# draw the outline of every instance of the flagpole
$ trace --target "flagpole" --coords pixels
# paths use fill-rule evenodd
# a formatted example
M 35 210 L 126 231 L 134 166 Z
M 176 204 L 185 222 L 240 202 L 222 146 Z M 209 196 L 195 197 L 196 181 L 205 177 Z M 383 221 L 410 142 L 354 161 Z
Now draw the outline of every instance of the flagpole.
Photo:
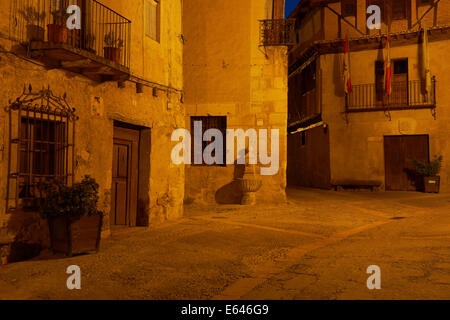
M 427 101 L 425 102 L 430 102 L 431 100 L 431 86 L 432 88 L 431 79 L 430 65 L 429 54 L 429 49 L 428 32 L 427 27 L 423 27 L 424 32 L 423 43 L 423 63 L 425 74 L 424 73 L 425 79 L 425 85 L 426 97 Z
M 386 91 L 388 94 L 388 106 L 390 105 L 391 101 L 392 88 L 391 84 L 392 80 L 392 68 L 390 54 L 390 40 L 389 36 L 390 30 L 389 25 L 388 23 L 387 30 L 387 45 L 386 43 L 387 51 L 387 60 L 385 73 L 385 81 Z M 388 77 L 388 73 L 389 71 L 389 75 Z

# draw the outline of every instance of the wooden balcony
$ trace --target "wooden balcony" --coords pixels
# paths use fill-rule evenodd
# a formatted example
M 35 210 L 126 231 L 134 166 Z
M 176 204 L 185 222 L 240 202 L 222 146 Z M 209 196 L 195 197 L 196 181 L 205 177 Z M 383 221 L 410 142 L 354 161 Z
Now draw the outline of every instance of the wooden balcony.
M 295 44 L 295 19 L 270 19 L 266 20 L 260 20 L 260 46 L 290 46 Z
M 94 0 L 15 0 L 13 38 L 27 47 L 30 56 L 41 61 L 50 68 L 60 68 L 81 74 L 96 81 L 121 81 L 129 78 L 130 58 L 131 21 L 109 8 Z M 80 29 L 68 29 L 67 20 L 70 15 L 66 13 L 68 6 L 73 4 L 77 5 L 81 11 Z
M 415 109 L 425 109 L 423 108 L 434 109 L 436 106 L 436 80 L 434 76 L 432 79 L 430 92 L 426 92 L 425 87 L 425 80 L 400 81 L 392 83 L 392 91 L 390 96 L 386 95 L 382 84 L 378 85 L 374 84 L 364 84 L 352 86 L 352 92 L 346 97 L 346 112 L 353 112 L 382 111 L 392 110 Z

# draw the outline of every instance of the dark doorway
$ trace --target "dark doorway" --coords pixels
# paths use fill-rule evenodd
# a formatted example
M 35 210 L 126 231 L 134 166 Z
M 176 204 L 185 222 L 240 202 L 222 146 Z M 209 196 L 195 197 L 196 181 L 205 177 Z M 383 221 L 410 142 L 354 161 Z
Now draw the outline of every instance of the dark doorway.
M 417 177 L 414 171 L 413 160 L 424 161 L 429 161 L 429 139 L 428 135 L 407 135 L 403 136 L 384 136 L 385 168 L 385 180 L 386 190 L 395 191 L 417 191 Z
M 122 225 L 135 226 L 137 213 L 138 189 L 139 159 L 139 131 L 128 128 L 114 126 L 113 158 L 112 172 L 111 213 L 111 225 Z

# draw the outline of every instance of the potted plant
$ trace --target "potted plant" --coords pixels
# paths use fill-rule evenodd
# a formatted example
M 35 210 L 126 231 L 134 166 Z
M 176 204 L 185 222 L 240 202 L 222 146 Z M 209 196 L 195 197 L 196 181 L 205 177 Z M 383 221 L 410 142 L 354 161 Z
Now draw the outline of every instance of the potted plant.
M 46 12 L 40 12 L 35 8 L 31 6 L 28 6 L 23 9 L 25 10 L 20 10 L 19 13 L 27 23 L 26 27 L 27 39 L 29 41 L 44 41 L 45 29 L 38 25 L 41 20 L 43 22 L 46 16 Z
M 53 23 L 47 25 L 48 29 L 48 41 L 55 43 L 67 43 L 67 38 L 68 30 L 66 24 L 67 19 L 70 15 L 63 10 L 57 10 L 52 12 L 53 19 Z
M 103 217 L 103 214 L 97 210 L 98 194 L 98 185 L 94 179 L 89 176 L 85 176 L 81 182 L 75 183 L 71 186 L 67 186 L 61 181 L 57 179 L 47 182 L 41 184 L 42 196 L 40 206 L 41 213 L 48 221 L 52 248 L 54 252 L 62 252 L 69 256 L 90 251 L 98 251 Z
M 440 178 L 438 175 L 440 171 L 442 163 L 443 157 L 442 155 L 438 156 L 435 156 L 433 160 L 429 162 L 425 162 L 414 160 L 413 161 L 414 166 L 417 173 L 421 176 L 423 185 L 422 186 L 422 190 L 427 193 L 439 193 L 440 185 Z
M 123 41 L 120 37 L 116 36 L 115 32 L 112 31 L 105 35 L 104 40 L 106 46 L 104 48 L 104 57 L 117 63 L 120 63 L 121 52 L 123 45 Z

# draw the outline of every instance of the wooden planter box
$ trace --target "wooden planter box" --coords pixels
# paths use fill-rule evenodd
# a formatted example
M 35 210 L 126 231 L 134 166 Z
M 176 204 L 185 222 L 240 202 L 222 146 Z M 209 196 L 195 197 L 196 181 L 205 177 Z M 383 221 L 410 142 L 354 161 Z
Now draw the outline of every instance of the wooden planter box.
M 48 41 L 54 43 L 65 43 L 67 42 L 68 34 L 68 30 L 66 26 L 64 26 L 56 24 L 49 24 L 47 25 L 48 29 Z
M 424 186 L 424 192 L 427 193 L 439 193 L 440 187 L 440 177 L 438 176 L 434 176 L 436 177 L 424 177 L 424 182 L 423 180 Z
M 51 240 L 51 245 L 54 252 L 64 253 L 68 256 L 93 251 L 98 252 L 99 248 L 103 217 L 101 213 L 96 215 L 85 216 L 78 218 L 61 217 L 51 218 L 48 220 Z

